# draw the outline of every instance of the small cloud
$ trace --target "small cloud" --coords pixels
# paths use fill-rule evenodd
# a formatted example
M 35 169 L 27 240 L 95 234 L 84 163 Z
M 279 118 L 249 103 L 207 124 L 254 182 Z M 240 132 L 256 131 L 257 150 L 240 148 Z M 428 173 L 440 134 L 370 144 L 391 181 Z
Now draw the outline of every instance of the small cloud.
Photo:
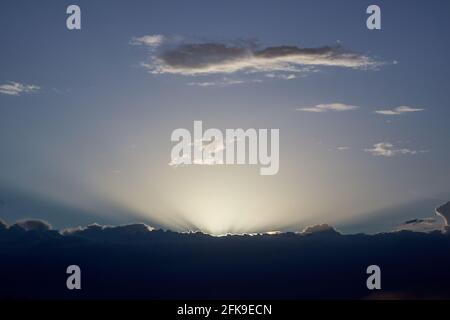
M 350 147 L 345 146 L 344 146 L 337 147 L 337 150 L 340 151 L 346 151 L 350 149 Z
M 340 103 L 334 103 L 330 104 L 319 104 L 314 106 L 310 106 L 302 107 L 296 109 L 297 111 L 312 112 L 316 113 L 333 112 L 339 112 L 355 110 L 359 108 L 358 106 L 349 105 Z
M 60 234 L 65 235 L 72 235 L 82 231 L 86 229 L 78 225 L 78 227 L 73 227 L 65 228 L 61 230 L 60 229 Z
M 232 79 L 228 78 L 224 78 L 221 80 L 214 81 L 196 82 L 191 82 L 187 84 L 191 86 L 207 87 L 211 87 L 215 86 L 222 87 L 240 84 L 244 83 L 244 81 L 242 80 Z
M 408 155 L 406 154 L 414 155 L 420 153 L 424 153 L 427 151 L 421 150 L 422 151 L 413 150 L 405 148 L 400 149 L 396 149 L 393 144 L 392 144 L 388 142 L 379 142 L 381 143 L 374 144 L 372 149 L 365 149 L 364 151 L 368 152 L 375 156 L 394 157 L 392 156 L 403 155 Z
M 40 88 L 39 86 L 35 85 L 29 85 L 11 81 L 5 84 L 1 85 L 0 86 L 0 93 L 3 94 L 7 95 L 18 96 L 22 94 L 23 93 L 32 93 L 36 92 L 41 89 Z
M 166 38 L 162 35 L 144 35 L 146 36 L 132 38 L 130 44 L 135 45 L 143 45 L 147 46 L 151 48 L 155 48 L 161 45 L 165 42 Z
M 378 110 L 374 112 L 381 115 L 389 115 L 387 116 L 396 115 L 401 115 L 405 113 L 418 112 L 424 111 L 424 109 L 418 108 L 414 108 L 407 106 L 400 106 L 390 110 Z
M 287 74 L 281 73 L 282 74 L 273 73 L 269 73 L 265 75 L 267 78 L 278 79 L 288 80 L 292 80 L 297 78 L 297 75 L 292 73 L 291 74 Z

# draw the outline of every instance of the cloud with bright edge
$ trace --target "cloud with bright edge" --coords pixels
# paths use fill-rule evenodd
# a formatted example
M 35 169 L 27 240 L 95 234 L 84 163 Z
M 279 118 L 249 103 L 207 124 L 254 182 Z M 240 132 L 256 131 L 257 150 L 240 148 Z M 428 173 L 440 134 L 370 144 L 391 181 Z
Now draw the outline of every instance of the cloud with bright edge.
M 336 67 L 356 69 L 375 69 L 381 64 L 367 55 L 356 53 L 346 50 L 340 45 L 311 48 L 300 47 L 293 45 L 284 45 L 259 48 L 251 41 L 242 41 L 238 44 L 228 44 L 217 42 L 186 42 L 180 38 L 168 41 L 164 35 L 147 35 L 132 39 L 131 44 L 136 45 L 144 45 L 151 49 L 149 61 L 141 64 L 152 74 L 178 74 L 188 76 L 214 74 L 229 74 L 241 71 L 252 73 L 261 72 L 272 74 L 277 73 L 289 73 L 284 78 L 293 79 L 296 73 L 305 71 L 305 67 Z
M 301 232 L 296 232 L 305 235 L 311 234 L 324 233 L 339 234 L 339 232 L 333 227 L 327 224 L 318 224 L 316 225 L 308 226 L 304 228 Z
M 440 206 L 435 209 L 436 214 L 444 219 L 445 226 L 447 227 L 449 226 L 450 216 L 450 201 Z
M 407 113 L 416 112 L 420 112 L 425 110 L 421 108 L 414 108 L 407 106 L 401 106 L 388 110 L 378 110 L 374 112 L 381 115 L 388 115 L 386 116 L 397 115 L 401 115 Z
M 360 107 L 351 105 L 339 103 L 333 103 L 329 104 L 320 104 L 313 106 L 309 106 L 301 107 L 296 109 L 297 111 L 312 112 L 316 113 L 333 112 L 337 112 L 350 111 L 358 109 Z
M 34 231 L 44 231 L 51 230 L 52 228 L 51 224 L 46 221 L 38 219 L 24 219 L 16 222 L 17 223 L 13 226 L 16 226 L 24 230 L 29 231 L 33 230 Z
M 4 84 L 0 85 L 0 94 L 2 94 L 14 96 L 18 96 L 24 93 L 34 93 L 41 89 L 40 88 L 40 87 L 36 85 L 30 85 L 11 81 Z
M 393 231 L 401 231 L 422 232 L 427 233 L 436 231 L 440 231 L 444 230 L 444 224 L 442 220 L 443 219 L 426 218 L 422 219 L 414 219 L 407 221 L 399 226 L 395 227 Z
M 398 226 L 392 231 L 401 231 L 424 232 L 426 233 L 438 231 L 445 232 L 448 228 L 448 224 L 450 213 L 450 202 L 448 202 L 439 206 L 435 209 L 435 213 L 436 217 L 434 218 L 413 219 L 405 222 L 399 226 Z

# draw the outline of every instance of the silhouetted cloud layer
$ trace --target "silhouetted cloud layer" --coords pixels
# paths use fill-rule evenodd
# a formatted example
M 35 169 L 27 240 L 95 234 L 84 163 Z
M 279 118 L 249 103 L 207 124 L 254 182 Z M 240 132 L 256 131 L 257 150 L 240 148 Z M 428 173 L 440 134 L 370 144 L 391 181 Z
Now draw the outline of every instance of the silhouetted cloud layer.
M 50 224 L 37 220 L 27 219 L 9 226 L 0 220 L 0 274 L 4 274 L 0 288 L 0 298 L 79 299 L 300 299 L 344 299 L 377 298 L 365 286 L 367 265 L 376 264 L 381 267 L 384 296 L 392 296 L 420 298 L 450 298 L 450 279 L 447 275 L 450 267 L 450 236 L 448 232 L 432 231 L 427 233 L 402 231 L 370 235 L 361 234 L 343 235 L 327 224 L 311 226 L 298 233 L 279 233 L 215 237 L 201 233 L 180 233 L 153 229 L 145 224 L 114 226 L 93 225 L 58 231 L 50 229 Z M 82 291 L 68 291 L 65 286 L 67 265 L 79 265 L 82 272 Z M 412 225 L 431 223 L 431 219 L 414 219 L 405 224 Z

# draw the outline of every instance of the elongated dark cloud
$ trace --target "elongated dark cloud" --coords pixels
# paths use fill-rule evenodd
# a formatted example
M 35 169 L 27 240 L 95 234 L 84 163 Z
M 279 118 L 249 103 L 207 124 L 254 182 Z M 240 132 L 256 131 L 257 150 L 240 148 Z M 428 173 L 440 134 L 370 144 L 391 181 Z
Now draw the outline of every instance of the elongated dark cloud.
M 210 74 L 224 73 L 228 74 L 241 71 L 254 72 L 287 72 L 292 73 L 305 71 L 305 67 L 322 67 L 326 66 L 359 69 L 374 68 L 379 64 L 368 56 L 349 51 L 338 45 L 313 48 L 306 48 L 289 45 L 275 46 L 258 49 L 253 43 L 232 45 L 217 42 L 199 43 L 184 43 L 166 48 L 159 41 L 157 50 L 150 50 L 150 63 L 142 63 L 151 73 L 167 73 L 187 75 Z M 146 45 L 152 49 L 155 49 L 154 36 L 137 37 L 132 44 Z M 147 39 L 152 39 L 149 45 L 147 40 L 136 42 L 136 39 Z

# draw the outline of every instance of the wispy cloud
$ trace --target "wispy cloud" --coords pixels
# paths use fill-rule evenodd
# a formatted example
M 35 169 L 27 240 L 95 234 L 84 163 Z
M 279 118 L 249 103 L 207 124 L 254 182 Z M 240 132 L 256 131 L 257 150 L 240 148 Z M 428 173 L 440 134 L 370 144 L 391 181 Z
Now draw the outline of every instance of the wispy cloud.
M 331 112 L 339 112 L 355 110 L 359 108 L 358 106 L 348 105 L 349 104 L 336 103 L 332 103 L 330 104 L 320 104 L 313 106 L 309 106 L 301 107 L 296 109 L 297 111 L 312 112 L 318 113 Z
M 373 145 L 373 148 L 365 149 L 365 151 L 370 153 L 375 156 L 391 157 L 399 155 L 414 155 L 419 153 L 423 153 L 427 152 L 423 150 L 419 151 L 406 148 L 402 148 L 398 149 L 392 144 L 388 142 L 381 142 Z
M 278 79 L 291 80 L 296 79 L 298 76 L 296 74 L 290 73 L 287 74 L 283 73 L 269 73 L 265 75 L 268 78 Z
M 0 93 L 3 94 L 7 95 L 18 96 L 24 93 L 32 93 L 36 92 L 41 89 L 40 88 L 39 86 L 35 85 L 30 85 L 11 81 L 4 84 L 0 85 Z
M 135 45 L 144 45 L 153 48 L 155 48 L 161 45 L 166 41 L 166 37 L 162 36 L 164 35 L 147 35 L 140 37 L 135 37 L 131 40 L 130 44 Z
M 401 115 L 405 113 L 418 112 L 424 111 L 424 109 L 420 108 L 414 108 L 407 106 L 400 106 L 395 108 L 386 110 L 379 110 L 375 111 L 375 113 L 383 115 L 389 115 L 387 116 L 396 115 Z
M 252 73 L 261 72 L 270 74 L 287 73 L 283 77 L 287 79 L 293 79 L 296 73 L 305 72 L 305 67 L 338 67 L 356 69 L 364 69 L 375 68 L 381 64 L 367 55 L 355 53 L 345 49 L 340 45 L 311 48 L 303 48 L 293 45 L 285 45 L 260 48 L 252 41 L 242 41 L 232 44 L 217 42 L 203 42 L 185 41 L 180 38 L 164 46 L 160 46 L 167 38 L 161 35 L 149 35 L 132 39 L 131 44 L 145 45 L 152 49 L 158 46 L 158 50 L 150 50 L 150 61 L 141 64 L 150 72 L 156 74 L 161 74 L 165 73 L 186 75 L 229 74 L 241 71 Z
M 219 80 L 209 81 L 197 82 L 193 82 L 187 83 L 192 86 L 207 87 L 211 87 L 215 86 L 222 87 L 240 84 L 244 83 L 245 81 L 237 79 L 231 79 L 226 77 L 224 78 Z

